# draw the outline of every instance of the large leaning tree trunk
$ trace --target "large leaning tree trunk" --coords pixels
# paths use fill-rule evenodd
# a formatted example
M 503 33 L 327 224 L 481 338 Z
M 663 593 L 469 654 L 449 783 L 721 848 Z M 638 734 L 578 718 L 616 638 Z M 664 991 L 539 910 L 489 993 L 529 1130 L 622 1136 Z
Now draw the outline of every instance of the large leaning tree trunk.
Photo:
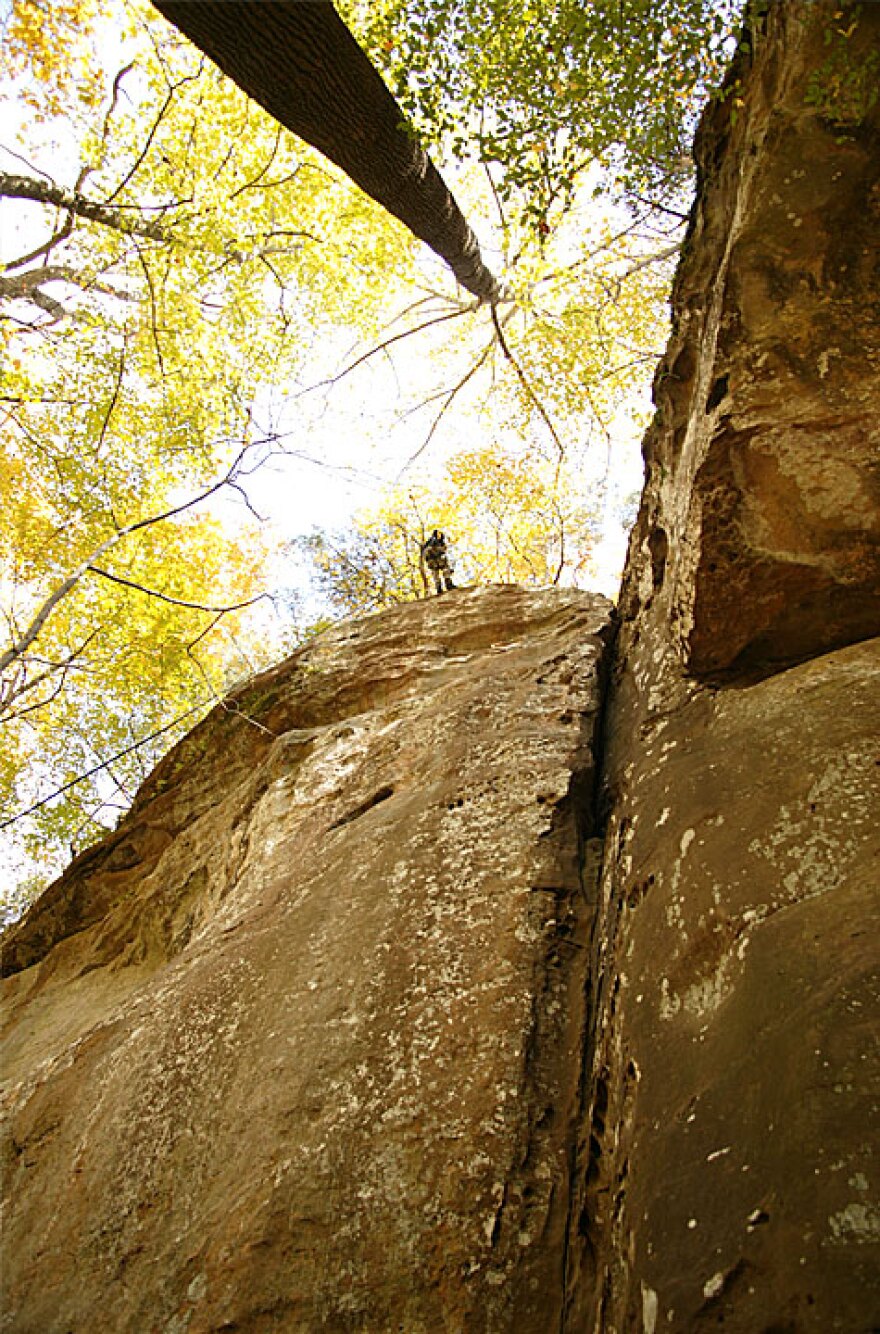
M 379 74 L 328 0 L 153 0 L 157 9 L 183 32 L 238 85 L 284 125 L 341 167 L 358 185 L 446 261 L 459 283 L 483 302 L 496 303 L 501 297 L 501 286 L 483 262 L 475 236 L 436 168 L 404 124 L 404 115 Z

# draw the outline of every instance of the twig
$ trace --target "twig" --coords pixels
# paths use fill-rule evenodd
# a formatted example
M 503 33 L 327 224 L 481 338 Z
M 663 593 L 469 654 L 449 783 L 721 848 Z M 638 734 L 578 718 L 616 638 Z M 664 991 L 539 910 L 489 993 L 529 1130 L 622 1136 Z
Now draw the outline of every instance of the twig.
M 88 572 L 96 574 L 112 582 L 131 588 L 148 596 L 176 606 L 212 613 L 225 614 L 240 610 L 268 597 L 268 593 L 262 593 L 248 600 L 223 606 L 215 606 L 179 599 L 113 573 L 91 563 L 88 567 Z
M 176 92 L 187 83 L 197 81 L 201 76 L 201 69 L 195 74 L 183 76 L 176 84 L 171 85 L 164 101 L 144 142 L 141 150 L 127 174 L 117 185 L 104 202 L 106 207 L 111 205 L 133 178 L 145 159 L 151 147 L 154 138 Z
M 75 664 L 77 659 L 84 651 L 99 632 L 96 628 L 90 632 L 82 643 L 59 662 L 48 662 L 47 666 L 35 676 L 27 681 L 27 658 L 20 666 L 19 684 L 14 679 L 0 698 L 0 717 L 10 712 L 13 705 L 26 694 L 59 672 L 63 673 L 60 681 L 50 697 L 17 712 L 15 717 L 19 718 L 30 712 L 42 707 L 56 697 L 63 685 L 68 672 Z
M 503 206 L 498 191 L 491 173 L 490 166 L 488 162 L 484 160 L 482 164 L 486 176 L 488 180 L 495 204 L 498 212 L 502 236 L 505 239 L 508 232 L 508 225 Z
M 136 246 L 137 257 L 145 279 L 149 295 L 150 311 L 150 323 L 152 339 L 156 353 L 161 381 L 166 379 L 164 359 L 159 338 L 158 315 L 155 288 L 149 268 L 140 246 Z
M 278 124 L 273 145 L 268 159 L 254 178 L 238 187 L 229 197 L 230 202 L 236 198 L 245 191 L 256 187 L 269 170 L 275 160 L 284 130 L 282 125 Z
M 376 355 L 387 350 L 392 345 L 433 326 L 475 311 L 478 303 L 474 302 L 441 315 L 435 316 L 419 325 L 391 336 L 375 346 L 345 367 L 338 375 L 329 377 L 301 391 L 296 397 L 298 398 L 324 387 L 334 386 L 351 373 Z
M 664 213 L 674 217 L 684 222 L 688 221 L 690 215 L 663 205 L 639 195 L 633 194 L 631 197 L 650 209 Z
M 64 224 L 52 234 L 48 240 L 30 252 L 7 263 L 5 267 L 6 273 L 42 257 L 48 259 L 51 252 L 60 242 L 68 238 L 72 233 L 74 221 L 74 211 L 68 210 Z
M 560 460 L 565 457 L 565 448 L 543 404 L 532 387 L 521 367 L 514 357 L 508 345 L 503 332 L 502 324 L 497 315 L 497 308 L 492 306 L 492 318 L 500 346 L 505 356 L 512 366 L 528 397 L 538 411 L 558 449 Z
M 123 80 L 136 66 L 136 61 L 131 61 L 117 71 L 112 84 L 110 105 L 105 116 L 102 131 L 102 140 L 106 143 L 112 116 L 116 108 Z
M 440 397 L 444 400 L 432 423 L 427 435 L 417 450 L 407 461 L 396 476 L 397 483 L 421 456 L 429 446 L 444 416 L 459 393 L 483 366 L 493 350 L 495 340 L 491 340 L 487 345 L 478 359 L 470 366 L 468 370 L 451 389 L 432 396 L 418 405 L 416 411 Z M 495 316 L 494 305 L 492 311 Z

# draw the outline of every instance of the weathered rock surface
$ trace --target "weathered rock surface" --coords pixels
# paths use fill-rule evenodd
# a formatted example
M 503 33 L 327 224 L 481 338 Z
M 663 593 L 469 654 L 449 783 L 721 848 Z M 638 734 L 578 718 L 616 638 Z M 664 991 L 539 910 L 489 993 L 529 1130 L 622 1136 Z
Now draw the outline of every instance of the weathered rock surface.
M 78 859 L 7 940 L 5 1327 L 16 1334 L 355 1330 L 370 1334 L 691 1334 L 871 1334 L 880 1327 L 880 1205 L 877 1200 L 878 847 L 880 704 L 878 273 L 880 5 L 777 0 L 757 22 L 697 140 L 701 187 L 675 290 L 673 335 L 656 384 L 658 415 L 646 441 L 647 485 L 630 549 L 605 712 L 600 804 L 593 795 L 607 604 L 583 594 L 497 588 L 462 592 L 338 628 L 219 709 L 159 766 L 116 835 Z
M 4 1325 L 18 1334 L 215 1330 L 542 1331 L 558 1324 L 585 1014 L 585 975 L 596 880 L 589 875 L 595 732 L 609 603 L 590 594 L 497 587 L 458 592 L 339 627 L 256 681 L 196 729 L 155 771 L 117 835 L 77 860 L 7 941 Z
M 609 816 L 592 974 L 591 1075 L 587 1085 L 569 1256 L 567 1329 L 581 1331 L 703 1331 L 866 1334 L 880 1327 L 880 1232 L 877 1026 L 880 1017 L 877 939 L 880 711 L 880 590 L 877 561 L 880 392 L 877 253 L 880 159 L 878 103 L 841 92 L 880 52 L 880 7 L 779 1 L 758 24 L 697 136 L 701 188 L 674 293 L 674 328 L 656 384 L 658 415 L 646 441 L 647 485 L 630 548 L 610 698 L 603 779 Z M 849 76 L 835 83 L 828 62 L 840 60 Z
M 696 144 L 700 189 L 673 294 L 675 326 L 656 378 L 657 417 L 645 443 L 648 477 L 640 521 L 634 534 L 624 602 L 628 616 L 660 600 L 659 619 L 674 621 L 672 640 L 696 676 L 712 680 L 747 679 L 880 632 L 880 101 L 877 96 L 880 5 L 844 6 L 824 0 L 779 0 L 754 27 L 727 80 L 727 95 L 705 115 Z
M 880 833 L 880 639 L 838 650 L 740 691 L 698 691 L 673 712 L 657 718 L 617 772 L 619 786 L 607 835 L 601 914 L 596 929 L 594 1047 L 591 1104 L 582 1133 L 579 1183 L 573 1208 L 580 1211 L 581 1250 L 572 1249 L 570 1329 L 700 1329 L 870 1332 L 880 1315 L 880 1211 L 877 1199 L 880 978 L 878 969 Z

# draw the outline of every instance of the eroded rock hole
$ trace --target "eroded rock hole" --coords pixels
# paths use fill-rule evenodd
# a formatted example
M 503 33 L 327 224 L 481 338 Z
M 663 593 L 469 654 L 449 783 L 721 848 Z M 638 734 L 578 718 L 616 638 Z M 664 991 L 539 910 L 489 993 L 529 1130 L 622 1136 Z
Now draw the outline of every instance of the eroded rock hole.
M 706 408 L 707 413 L 711 411 L 720 404 L 727 395 L 729 391 L 729 376 L 725 374 L 717 378 L 714 382 L 707 397 Z
M 653 590 L 658 590 L 663 584 L 668 553 L 668 540 L 666 532 L 661 526 L 652 530 L 648 538 L 648 544 L 651 563 Z

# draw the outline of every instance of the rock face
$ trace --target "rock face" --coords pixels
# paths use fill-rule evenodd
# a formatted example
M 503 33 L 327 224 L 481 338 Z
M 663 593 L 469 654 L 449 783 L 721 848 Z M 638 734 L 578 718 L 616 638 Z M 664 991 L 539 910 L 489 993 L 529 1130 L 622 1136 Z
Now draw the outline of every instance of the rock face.
M 580 1211 L 581 1251 L 572 1250 L 570 1329 L 623 1330 L 650 1327 L 697 1331 L 718 1325 L 747 1334 L 768 1329 L 868 1333 L 878 1317 L 877 1105 L 878 927 L 880 640 L 838 650 L 740 691 L 697 691 L 632 737 L 625 719 L 615 717 L 613 772 L 619 784 L 608 831 L 594 980 L 599 995 L 592 1022 L 592 1097 L 584 1122 L 576 1206 Z
M 225 703 L 157 768 L 118 833 L 80 858 L 6 939 L 4 1326 L 15 1334 L 351 1330 L 366 1334 L 702 1334 L 870 1334 L 880 1327 L 877 1085 L 880 700 L 878 277 L 880 5 L 778 0 L 756 21 L 698 135 L 700 190 L 675 290 L 673 335 L 655 386 L 658 414 L 646 441 L 647 481 L 611 641 L 607 603 L 586 594 L 501 588 L 461 591 L 338 628 Z
M 655 383 L 657 418 L 645 444 L 648 481 L 627 577 L 626 616 L 654 600 L 674 622 L 671 639 L 694 676 L 717 681 L 748 679 L 878 633 L 880 610 L 880 283 L 877 237 L 880 232 L 880 64 L 880 6 L 852 7 L 810 0 L 779 0 L 752 29 L 727 80 L 727 95 L 705 115 L 696 143 L 700 188 L 672 297 L 676 322 Z
M 622 591 L 603 774 L 608 820 L 592 973 L 591 1062 L 572 1211 L 580 1219 L 569 1254 L 567 1330 L 867 1332 L 880 1327 L 880 1216 L 878 1173 L 877 957 L 880 694 L 878 523 L 880 519 L 880 275 L 880 107 L 875 97 L 880 7 L 783 2 L 756 24 L 730 72 L 726 95 L 705 116 L 697 142 L 701 186 L 675 287 L 673 336 L 656 381 L 657 417 L 646 441 L 647 481 Z
M 155 771 L 117 835 L 77 860 L 8 941 L 6 1080 L 5 1328 L 21 1331 L 394 1330 L 543 1330 L 559 1316 L 584 1024 L 587 951 L 598 857 L 590 854 L 594 743 L 610 604 L 597 595 L 495 587 L 455 593 L 339 627 L 255 682 L 204 721 Z

